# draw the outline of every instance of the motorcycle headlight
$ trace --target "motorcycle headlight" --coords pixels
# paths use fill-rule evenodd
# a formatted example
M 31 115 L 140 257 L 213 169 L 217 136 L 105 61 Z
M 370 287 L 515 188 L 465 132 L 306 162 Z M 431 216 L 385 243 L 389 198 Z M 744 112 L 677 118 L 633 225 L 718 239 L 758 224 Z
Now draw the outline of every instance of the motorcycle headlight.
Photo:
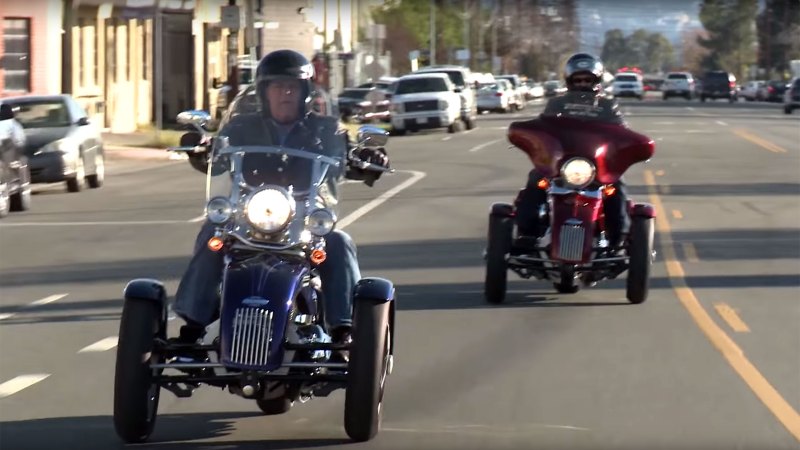
M 576 188 L 580 188 L 584 187 L 593 181 L 595 174 L 595 167 L 592 162 L 584 158 L 572 158 L 565 163 L 561 169 L 561 175 L 565 182 L 569 185 Z
M 322 236 L 326 235 L 332 231 L 336 223 L 336 219 L 333 213 L 327 209 L 317 209 L 309 213 L 307 225 L 308 230 L 313 234 L 317 236 Z
M 245 215 L 250 224 L 262 232 L 269 234 L 279 231 L 286 227 L 293 215 L 295 210 L 295 202 L 289 195 L 275 188 L 267 188 L 257 192 L 250 197 L 245 206 Z
M 228 199 L 223 197 L 215 197 L 210 200 L 206 206 L 206 215 L 209 221 L 215 224 L 224 224 L 232 217 L 233 211 L 232 205 Z

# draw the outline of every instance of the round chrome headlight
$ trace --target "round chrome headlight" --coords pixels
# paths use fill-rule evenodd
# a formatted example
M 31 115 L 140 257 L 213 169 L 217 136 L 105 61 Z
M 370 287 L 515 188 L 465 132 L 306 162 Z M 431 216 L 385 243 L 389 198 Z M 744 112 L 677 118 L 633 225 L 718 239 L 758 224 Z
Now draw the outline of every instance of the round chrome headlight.
M 274 188 L 267 188 L 257 192 L 250 197 L 245 206 L 245 215 L 250 224 L 260 231 L 268 234 L 277 232 L 285 228 L 293 216 L 295 209 L 295 204 L 294 199 L 284 192 Z
M 595 174 L 595 167 L 593 163 L 587 159 L 583 158 L 572 158 L 565 163 L 561 169 L 561 176 L 568 185 L 578 188 L 584 187 L 593 181 Z
M 209 221 L 215 224 L 224 224 L 232 217 L 233 211 L 232 205 L 228 199 L 223 197 L 214 197 L 206 204 L 206 215 Z
M 336 223 L 336 219 L 331 211 L 327 209 L 317 209 L 309 213 L 307 225 L 308 230 L 313 234 L 317 236 L 322 236 L 326 235 L 332 231 Z

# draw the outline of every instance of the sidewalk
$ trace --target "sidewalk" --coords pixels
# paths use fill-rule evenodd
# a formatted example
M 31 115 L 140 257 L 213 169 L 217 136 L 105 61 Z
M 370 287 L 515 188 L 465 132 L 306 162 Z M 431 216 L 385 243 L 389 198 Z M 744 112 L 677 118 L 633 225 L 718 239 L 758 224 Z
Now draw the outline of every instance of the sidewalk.
M 152 132 L 116 133 L 103 132 L 101 134 L 107 159 L 114 159 L 158 160 L 179 160 L 186 159 L 186 156 L 169 152 L 164 148 L 160 148 L 148 146 L 154 140 Z

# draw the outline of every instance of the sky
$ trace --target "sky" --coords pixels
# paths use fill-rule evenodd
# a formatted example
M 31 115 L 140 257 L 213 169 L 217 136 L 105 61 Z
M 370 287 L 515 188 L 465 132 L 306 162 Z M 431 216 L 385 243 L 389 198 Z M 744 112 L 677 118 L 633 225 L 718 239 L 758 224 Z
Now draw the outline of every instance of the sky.
M 627 35 L 639 28 L 643 28 L 650 32 L 659 32 L 665 35 L 678 50 L 682 32 L 688 29 L 703 28 L 698 17 L 700 0 L 577 0 L 577 12 L 581 29 L 581 38 L 582 50 L 598 52 L 602 49 L 605 32 L 610 29 L 619 28 Z

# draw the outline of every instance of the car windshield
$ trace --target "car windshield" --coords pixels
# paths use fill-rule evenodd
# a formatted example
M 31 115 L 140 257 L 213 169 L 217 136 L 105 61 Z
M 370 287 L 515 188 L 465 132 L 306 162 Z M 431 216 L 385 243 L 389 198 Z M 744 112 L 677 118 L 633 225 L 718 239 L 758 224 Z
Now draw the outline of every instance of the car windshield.
M 427 92 L 444 92 L 448 91 L 447 84 L 444 79 L 436 77 L 432 77 L 430 78 L 420 78 L 404 80 L 398 83 L 398 84 L 395 94 L 409 94 Z
M 448 76 L 453 84 L 458 87 L 463 87 L 466 83 L 462 72 L 458 71 L 445 71 L 447 70 L 435 71 L 431 70 L 429 71 L 425 71 L 425 73 L 442 73 L 448 75 Z
M 544 87 L 549 88 L 555 88 L 559 87 L 559 82 L 557 81 L 548 81 L 544 83 Z
M 688 77 L 684 74 L 669 74 L 667 78 L 669 79 L 686 80 Z
M 338 96 L 341 98 L 364 99 L 369 91 L 367 88 L 362 90 L 358 89 L 353 89 L 351 90 L 345 90 Z
M 61 100 L 43 100 L 39 101 L 9 102 L 13 107 L 16 120 L 21 124 L 23 128 L 42 128 L 65 127 L 70 125 L 69 113 L 66 104 Z

